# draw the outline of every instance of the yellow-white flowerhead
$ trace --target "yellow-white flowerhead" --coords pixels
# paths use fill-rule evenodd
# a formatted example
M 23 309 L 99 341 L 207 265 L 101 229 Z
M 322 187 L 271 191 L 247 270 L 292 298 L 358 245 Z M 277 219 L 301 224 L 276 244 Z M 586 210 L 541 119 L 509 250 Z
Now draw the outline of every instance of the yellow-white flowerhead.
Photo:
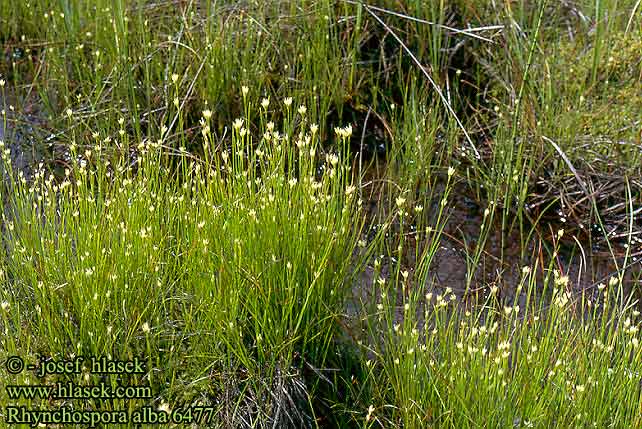
M 300 105 L 298 109 L 298 113 L 302 116 L 304 116 L 306 114 L 307 110 L 306 106 L 304 105 Z
M 212 114 L 211 110 L 207 109 L 202 112 L 204 118 L 208 120 L 211 118 Z
M 286 107 L 290 107 L 291 106 L 293 101 L 292 97 L 288 97 L 284 99 L 284 103 Z
M 560 273 L 556 272 L 555 274 L 555 278 L 554 280 L 555 286 L 562 288 L 563 287 L 567 287 L 569 282 L 569 277 Z
M 340 137 L 345 139 L 349 138 L 352 134 L 352 127 L 353 126 L 349 125 L 343 128 L 339 127 L 335 127 L 334 130 L 336 135 Z
M 374 406 L 372 405 L 371 404 L 368 408 L 368 412 L 366 418 L 366 422 L 368 422 L 372 417 L 372 415 L 375 410 Z
M 328 163 L 332 165 L 333 167 L 336 166 L 339 160 L 337 155 L 335 154 L 329 154 L 331 155 L 327 155 L 326 159 Z
M 249 88 L 246 86 L 242 86 L 242 93 L 244 97 L 247 96 L 248 92 L 249 92 Z
M 234 121 L 233 126 L 236 130 L 238 130 L 242 127 L 244 122 L 243 120 L 244 119 L 238 118 Z
M 174 72 L 171 76 L 171 79 L 174 84 L 176 84 L 179 78 L 179 75 L 175 73 Z
M 267 109 L 269 105 L 269 98 L 263 98 L 261 102 L 261 106 L 265 109 Z

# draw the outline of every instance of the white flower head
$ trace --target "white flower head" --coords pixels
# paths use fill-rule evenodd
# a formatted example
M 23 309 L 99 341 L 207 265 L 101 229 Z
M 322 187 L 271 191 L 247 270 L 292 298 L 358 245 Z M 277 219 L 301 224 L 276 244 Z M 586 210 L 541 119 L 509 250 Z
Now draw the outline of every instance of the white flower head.
M 352 127 L 353 126 L 349 125 L 343 128 L 339 127 L 335 127 L 334 130 L 336 135 L 341 138 L 345 139 L 349 138 L 352 134 Z
M 366 422 L 368 422 L 372 417 L 372 415 L 375 410 L 374 406 L 372 405 L 371 404 L 368 408 L 368 412 L 366 418 Z
M 338 156 L 335 154 L 328 154 L 326 158 L 327 162 L 333 166 L 333 167 L 337 165 L 339 160 Z

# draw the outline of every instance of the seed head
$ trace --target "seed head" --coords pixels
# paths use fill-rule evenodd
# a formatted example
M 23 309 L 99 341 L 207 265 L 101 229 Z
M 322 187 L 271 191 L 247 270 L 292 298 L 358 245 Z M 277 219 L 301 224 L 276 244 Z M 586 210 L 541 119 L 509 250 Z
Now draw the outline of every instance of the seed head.
M 368 422 L 370 420 L 375 409 L 373 405 L 370 405 L 368 408 L 368 412 L 366 418 L 366 422 Z
M 339 160 L 337 155 L 335 154 L 331 154 L 327 156 L 327 160 L 332 166 L 336 166 Z

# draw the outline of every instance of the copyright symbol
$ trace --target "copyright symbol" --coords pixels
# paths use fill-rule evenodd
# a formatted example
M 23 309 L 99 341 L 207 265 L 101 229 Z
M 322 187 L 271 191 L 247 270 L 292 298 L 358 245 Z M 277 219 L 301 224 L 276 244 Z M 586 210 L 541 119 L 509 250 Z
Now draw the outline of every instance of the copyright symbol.
M 17 374 L 21 372 L 24 368 L 24 363 L 22 359 L 18 356 L 12 356 L 7 359 L 6 363 L 6 367 L 7 371 L 11 374 Z

